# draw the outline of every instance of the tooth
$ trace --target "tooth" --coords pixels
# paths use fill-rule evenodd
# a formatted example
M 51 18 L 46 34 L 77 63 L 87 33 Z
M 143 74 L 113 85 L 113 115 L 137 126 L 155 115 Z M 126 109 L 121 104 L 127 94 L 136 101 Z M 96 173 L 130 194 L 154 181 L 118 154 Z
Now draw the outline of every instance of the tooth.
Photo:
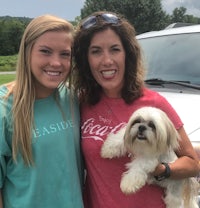
M 60 74 L 60 72 L 49 72 L 48 70 L 47 74 L 55 76 Z
M 105 75 L 111 75 L 115 73 L 115 71 L 113 70 L 111 71 L 102 71 L 102 74 Z

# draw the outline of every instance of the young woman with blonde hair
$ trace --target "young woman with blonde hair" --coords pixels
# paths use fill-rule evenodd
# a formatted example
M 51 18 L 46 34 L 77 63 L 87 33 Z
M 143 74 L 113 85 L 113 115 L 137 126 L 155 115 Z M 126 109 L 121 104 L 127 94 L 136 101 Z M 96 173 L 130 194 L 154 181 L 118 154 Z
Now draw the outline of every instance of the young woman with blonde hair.
M 1 169 L 0 174 L 1 198 L 2 203 L 0 207 L 8 208 L 53 208 L 57 207 L 62 208 L 69 208 L 67 207 L 79 208 L 83 207 L 82 202 L 81 179 L 82 175 L 81 166 L 81 159 L 79 143 L 79 108 L 77 100 L 72 91 L 70 86 L 71 62 L 71 49 L 73 45 L 73 26 L 66 20 L 50 15 L 43 15 L 32 20 L 27 27 L 22 38 L 18 58 L 18 62 L 16 72 L 16 81 L 0 86 L 0 165 Z

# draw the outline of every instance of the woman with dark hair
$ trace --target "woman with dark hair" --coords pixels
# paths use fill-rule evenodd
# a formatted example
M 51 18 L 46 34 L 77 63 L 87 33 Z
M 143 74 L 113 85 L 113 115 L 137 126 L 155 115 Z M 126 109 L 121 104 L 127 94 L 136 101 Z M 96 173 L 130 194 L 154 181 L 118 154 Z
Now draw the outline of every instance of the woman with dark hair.
M 104 141 L 109 133 L 115 133 L 125 125 L 134 111 L 139 108 L 145 106 L 153 106 L 161 109 L 169 116 L 181 137 L 180 148 L 176 153 L 179 158 L 175 161 L 165 165 L 159 164 L 152 174 L 164 180 L 169 177 L 175 179 L 196 176 L 199 170 L 198 158 L 184 129 L 182 121 L 167 100 L 159 94 L 146 88 L 143 81 L 145 72 L 142 60 L 140 47 L 136 39 L 134 27 L 123 17 L 114 13 L 101 11 L 92 14 L 82 21 L 76 32 L 73 51 L 74 55 L 74 77 L 75 90 L 79 95 L 81 106 L 81 120 L 82 142 L 82 148 L 85 160 L 86 170 L 86 181 L 84 194 L 85 200 L 85 207 L 90 208 L 162 208 L 166 207 L 163 200 L 164 190 L 158 186 L 146 184 L 142 189 L 135 193 L 130 195 L 125 195 L 120 189 L 120 182 L 122 174 L 126 169 L 125 165 L 131 158 L 127 155 L 121 158 L 107 159 L 101 158 L 100 153 L 102 145 Z

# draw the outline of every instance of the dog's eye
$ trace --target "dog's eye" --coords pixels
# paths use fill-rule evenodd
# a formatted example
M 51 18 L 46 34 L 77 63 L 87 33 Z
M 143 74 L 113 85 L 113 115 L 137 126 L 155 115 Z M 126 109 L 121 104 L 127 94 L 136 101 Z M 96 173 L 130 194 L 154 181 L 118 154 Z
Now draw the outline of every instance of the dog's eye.
M 136 119 L 133 123 L 132 125 L 139 123 L 141 123 L 141 120 L 140 119 Z
M 153 129 L 157 129 L 156 128 L 153 122 L 151 120 L 148 124 L 149 127 Z

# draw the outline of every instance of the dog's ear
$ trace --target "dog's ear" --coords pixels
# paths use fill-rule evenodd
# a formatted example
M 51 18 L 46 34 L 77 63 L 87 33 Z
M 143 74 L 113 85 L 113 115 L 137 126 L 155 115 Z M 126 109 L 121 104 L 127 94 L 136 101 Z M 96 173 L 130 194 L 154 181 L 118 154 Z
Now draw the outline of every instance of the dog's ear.
M 124 141 L 127 141 L 128 140 L 130 136 L 129 131 L 130 133 L 130 129 L 132 125 L 132 124 L 133 123 L 129 122 L 126 127 L 124 135 L 124 139 L 123 137 Z
M 165 112 L 159 109 L 157 109 L 157 114 L 155 111 L 154 121 L 156 125 L 156 137 L 158 141 L 157 144 L 157 149 L 161 151 L 165 151 L 170 148 L 174 150 L 179 148 L 179 135 L 174 125 Z
M 124 134 L 124 139 L 125 141 L 129 140 L 131 136 L 130 133 L 131 129 L 135 122 L 136 118 L 133 113 L 129 120 L 126 126 L 126 128 Z
M 166 114 L 164 119 L 166 127 L 167 133 L 166 131 L 167 135 L 167 145 L 173 149 L 178 149 L 179 145 L 179 141 L 180 137 L 174 125 L 170 119 L 169 119 L 167 115 Z

